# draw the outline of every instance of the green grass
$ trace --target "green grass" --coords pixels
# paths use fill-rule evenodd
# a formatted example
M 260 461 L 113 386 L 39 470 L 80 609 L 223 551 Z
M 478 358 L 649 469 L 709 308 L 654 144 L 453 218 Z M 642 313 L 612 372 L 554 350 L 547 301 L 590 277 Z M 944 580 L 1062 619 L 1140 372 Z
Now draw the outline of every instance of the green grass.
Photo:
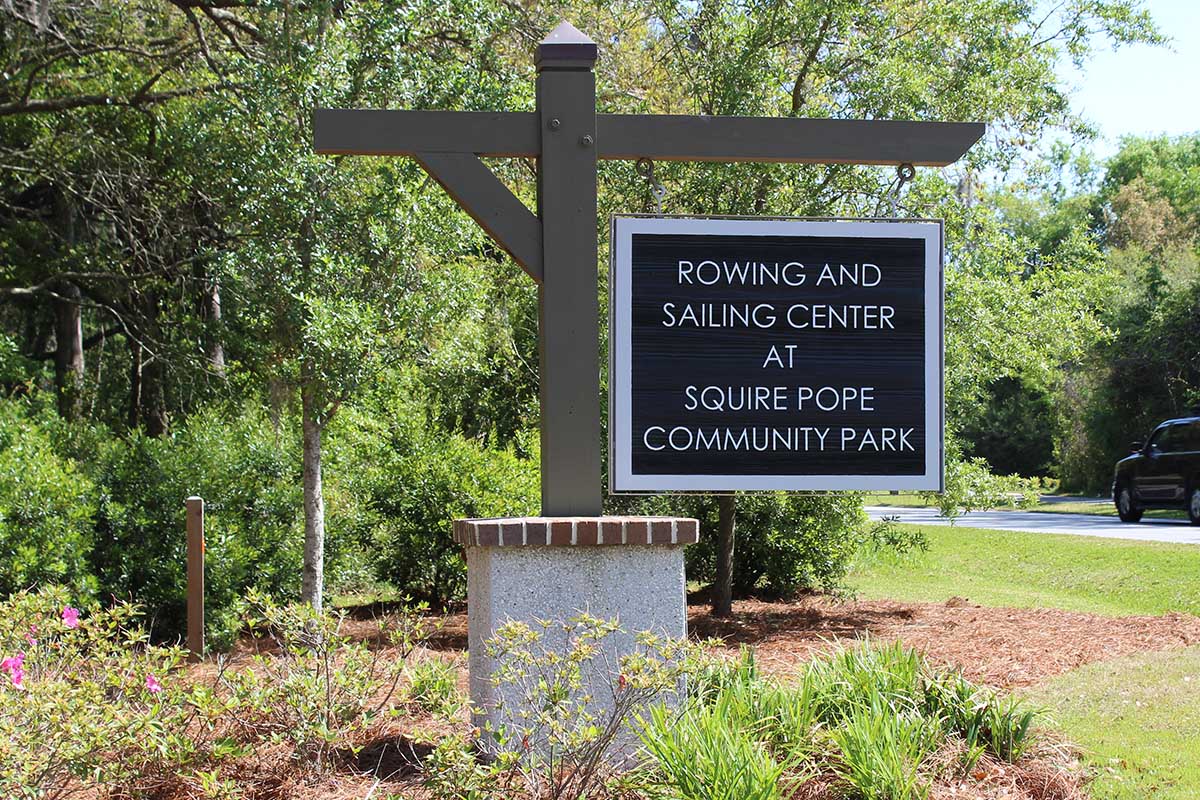
M 942 602 L 956 595 L 987 606 L 1047 607 L 1117 616 L 1162 613 L 1175 610 L 1200 615 L 1200 547 L 1075 536 L 1038 534 L 938 526 L 923 527 L 930 549 L 904 556 L 882 554 L 859 562 L 849 577 L 849 586 L 863 598 L 886 598 L 911 601 Z
M 1117 516 L 1116 508 L 1112 502 L 1106 502 L 1101 504 L 1086 502 L 1059 502 L 1057 503 L 1041 503 L 1027 510 L 1040 512 L 1059 513 L 1071 513 L 1113 517 Z M 1145 511 L 1144 516 L 1148 518 L 1179 519 L 1187 519 L 1186 511 L 1179 509 L 1151 509 Z
M 1043 502 L 1024 510 L 1040 512 L 1059 513 L 1072 513 L 1116 517 L 1116 510 L 1113 502 L 1096 503 L 1082 500 L 1076 501 Z M 869 493 L 864 496 L 864 504 L 870 506 L 935 508 L 936 504 L 933 500 L 920 494 L 906 493 L 895 495 L 888 493 Z M 1186 511 L 1179 509 L 1152 509 L 1145 512 L 1146 518 L 1186 519 Z
M 1091 787 L 1093 800 L 1195 800 L 1200 794 L 1200 646 L 1183 650 L 1140 654 L 1085 666 L 1059 677 L 1032 692 L 1029 699 L 1035 704 L 1050 710 L 1050 718 L 1067 737 L 1084 749 L 1089 766 L 1097 775 Z
M 919 494 L 909 493 L 892 494 L 884 492 L 885 493 L 868 493 L 864 495 L 863 501 L 866 506 L 912 507 L 937 507 L 934 499 Z

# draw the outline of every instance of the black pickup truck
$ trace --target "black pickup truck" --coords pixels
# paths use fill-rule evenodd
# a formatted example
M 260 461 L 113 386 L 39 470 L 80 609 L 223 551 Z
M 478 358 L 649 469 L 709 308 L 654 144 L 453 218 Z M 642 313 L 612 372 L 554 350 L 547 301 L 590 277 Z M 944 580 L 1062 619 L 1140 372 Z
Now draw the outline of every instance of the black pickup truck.
M 1116 463 L 1113 487 L 1113 497 L 1120 519 L 1125 522 L 1138 522 L 1147 508 L 1186 508 L 1191 524 L 1200 525 L 1200 416 L 1168 420 L 1158 425 L 1145 443 L 1137 442 L 1132 446 L 1132 454 Z

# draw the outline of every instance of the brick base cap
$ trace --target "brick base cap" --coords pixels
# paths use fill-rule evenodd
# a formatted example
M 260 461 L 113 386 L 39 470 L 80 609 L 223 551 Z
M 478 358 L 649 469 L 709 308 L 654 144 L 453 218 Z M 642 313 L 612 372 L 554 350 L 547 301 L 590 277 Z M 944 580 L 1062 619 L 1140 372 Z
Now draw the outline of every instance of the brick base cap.
M 456 542 L 464 546 L 494 547 L 535 546 L 681 545 L 697 543 L 699 536 L 699 520 L 690 518 L 630 516 L 606 516 L 602 517 L 534 517 L 454 520 L 453 533 Z

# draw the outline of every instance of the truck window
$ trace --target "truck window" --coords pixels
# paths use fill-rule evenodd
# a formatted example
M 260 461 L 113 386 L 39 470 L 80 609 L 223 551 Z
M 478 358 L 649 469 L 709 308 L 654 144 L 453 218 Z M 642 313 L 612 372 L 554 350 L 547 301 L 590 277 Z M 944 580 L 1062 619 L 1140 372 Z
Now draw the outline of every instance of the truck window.
M 1182 435 L 1180 439 L 1178 450 L 1189 451 L 1195 452 L 1200 451 L 1200 420 L 1180 425 Z

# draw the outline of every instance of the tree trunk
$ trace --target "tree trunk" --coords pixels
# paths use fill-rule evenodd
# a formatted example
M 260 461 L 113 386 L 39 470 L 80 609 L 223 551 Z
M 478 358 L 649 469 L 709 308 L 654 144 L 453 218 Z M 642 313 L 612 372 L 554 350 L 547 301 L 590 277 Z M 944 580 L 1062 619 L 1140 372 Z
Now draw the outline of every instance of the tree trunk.
M 734 561 L 736 516 L 736 499 L 734 495 L 720 495 L 718 499 L 718 533 L 716 574 L 712 594 L 712 615 L 720 617 L 731 615 L 732 610 L 733 567 Z
M 166 377 L 163 362 L 157 356 L 153 356 L 142 368 L 141 381 L 141 419 L 147 434 L 153 437 L 161 436 L 168 430 L 168 421 L 166 407 L 165 387 Z
M 202 305 L 202 316 L 206 320 L 208 328 L 208 339 L 206 354 L 210 369 L 219 377 L 226 378 L 226 366 L 221 327 L 221 304 L 219 279 L 215 277 L 208 277 L 205 281 L 205 289 L 201 299 Z
M 78 418 L 82 409 L 82 387 L 84 375 L 84 362 L 80 289 L 73 284 L 64 282 L 58 286 L 56 293 L 66 299 L 54 298 L 56 348 L 55 355 L 55 378 L 58 412 L 64 419 L 73 420 Z
M 131 431 L 139 426 L 140 420 L 142 384 L 142 360 L 143 350 L 139 340 L 131 337 L 128 342 L 130 350 L 130 381 L 128 415 L 128 426 Z
M 322 489 L 321 458 L 322 422 L 317 419 L 318 410 L 313 398 L 314 390 L 307 383 L 301 387 L 303 431 L 303 489 L 305 520 L 305 535 L 302 580 L 302 600 L 318 611 L 322 610 L 324 533 L 324 509 Z

